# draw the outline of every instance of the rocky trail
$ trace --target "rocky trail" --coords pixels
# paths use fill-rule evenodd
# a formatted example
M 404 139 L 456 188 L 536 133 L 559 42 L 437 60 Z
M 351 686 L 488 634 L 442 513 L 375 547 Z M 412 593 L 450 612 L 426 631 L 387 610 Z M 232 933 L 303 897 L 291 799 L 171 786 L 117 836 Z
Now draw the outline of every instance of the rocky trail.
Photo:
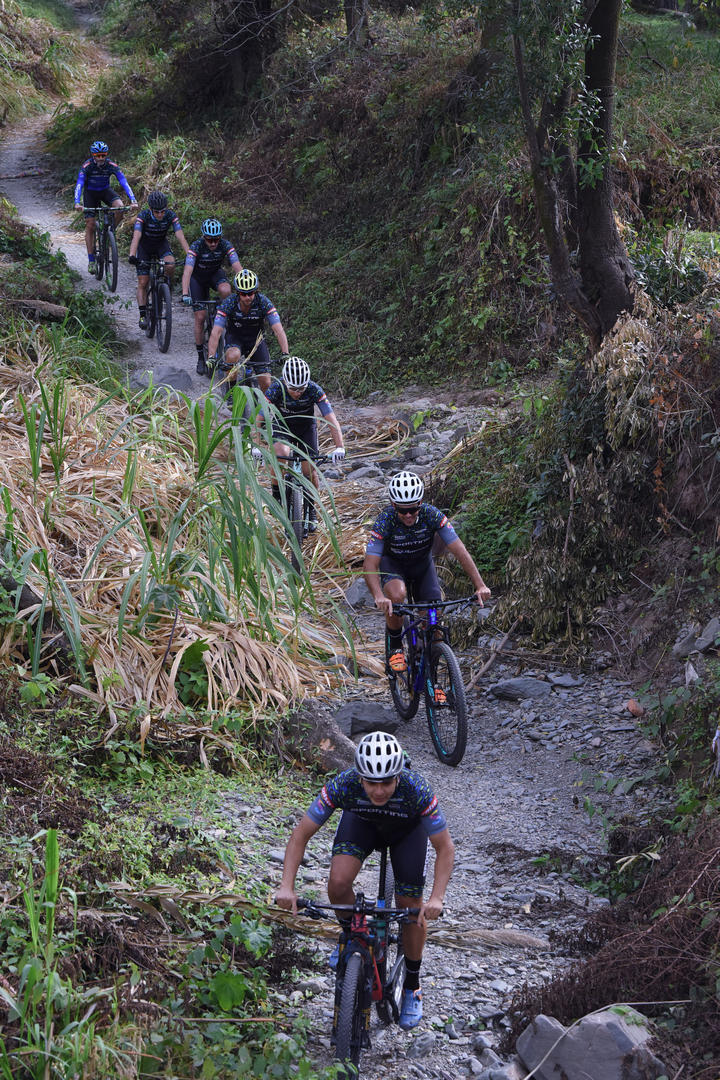
M 634 688 L 611 668 L 607 654 L 598 655 L 583 671 L 569 670 L 551 657 L 519 652 L 511 639 L 492 667 L 469 693 L 470 729 L 465 759 L 455 770 L 442 765 L 433 753 L 423 709 L 407 725 L 397 720 L 384 682 L 364 676 L 346 699 L 313 707 L 344 720 L 348 734 L 358 734 L 372 709 L 381 711 L 381 723 L 393 727 L 416 768 L 430 779 L 444 809 L 458 852 L 444 919 L 432 930 L 422 971 L 425 1018 L 412 1034 L 372 1024 L 372 1047 L 363 1058 L 362 1075 L 370 1080 L 479 1076 L 486 1080 L 509 1080 L 526 1075 L 528 1069 L 498 1057 L 498 1043 L 506 1028 L 509 997 L 522 985 L 547 979 L 569 962 L 555 936 L 580 927 L 590 912 L 606 901 L 587 889 L 597 862 L 605 857 L 603 820 L 657 800 L 660 793 L 640 781 L 652 761 L 653 749 L 627 705 Z M 497 406 L 480 393 L 463 395 L 464 407 L 456 408 L 447 395 L 429 395 L 420 387 L 404 392 L 402 403 L 335 401 L 340 423 L 378 421 L 399 410 L 425 419 L 399 457 L 346 462 L 343 479 L 355 480 L 369 507 L 377 504 L 388 475 L 404 463 L 425 473 Z M 129 344 L 135 380 L 152 379 L 197 397 L 209 391 L 207 381 L 195 375 L 190 314 L 175 303 L 171 350 L 165 357 L 138 331 L 134 273 L 123 258 L 117 297 L 110 306 L 119 338 Z M 49 233 L 55 249 L 62 250 L 87 289 L 104 288 L 87 275 L 83 234 L 70 230 L 71 206 L 56 200 L 49 177 L 0 179 L 0 188 L 26 221 Z M 280 995 L 282 1010 L 311 1018 L 310 1053 L 319 1064 L 331 1062 L 332 975 L 322 965 Z M 6 132 L 0 144 L 0 175 L 12 176 L 42 164 L 42 116 Z M 277 828 L 240 799 L 227 805 L 227 829 L 241 828 L 266 844 L 265 875 L 270 886 L 279 880 L 282 849 L 277 846 Z M 300 880 L 300 887 L 317 890 L 323 898 L 332 827 L 314 837 Z M 467 682 L 499 636 L 491 618 L 469 633 L 470 645 L 458 651 Z M 369 640 L 380 638 L 380 623 L 362 586 L 349 592 L 348 610 Z M 363 882 L 370 893 L 374 871 L 365 870 Z

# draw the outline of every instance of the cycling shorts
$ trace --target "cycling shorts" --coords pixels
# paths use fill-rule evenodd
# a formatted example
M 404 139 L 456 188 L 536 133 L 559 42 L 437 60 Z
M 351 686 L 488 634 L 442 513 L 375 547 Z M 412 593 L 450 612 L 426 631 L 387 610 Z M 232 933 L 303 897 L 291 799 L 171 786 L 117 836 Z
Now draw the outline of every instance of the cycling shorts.
M 349 855 L 363 862 L 372 852 L 388 845 L 395 881 L 395 887 L 398 897 L 422 898 L 426 874 L 427 854 L 427 834 L 421 822 L 407 821 L 394 827 L 391 831 L 380 830 L 351 811 L 343 811 L 333 843 L 332 855 Z
M 391 580 L 400 579 L 405 583 L 409 601 L 426 602 L 443 599 L 434 561 L 431 557 L 426 563 L 405 565 L 390 557 L 383 555 L 380 560 L 379 568 L 382 588 Z
M 318 453 L 318 443 L 317 424 L 315 418 L 309 417 L 285 417 L 282 421 L 273 423 L 273 441 L 286 443 L 314 455 Z
M 136 266 L 137 276 L 148 275 L 150 268 L 150 260 L 153 255 L 162 258 L 170 257 L 170 262 L 174 266 L 175 260 L 171 249 L 168 240 L 165 239 L 153 245 L 145 243 L 141 240 L 138 245 L 136 254 L 139 261 Z
M 249 345 L 243 344 L 233 333 L 231 329 L 227 329 L 225 333 L 225 348 L 239 348 L 244 357 L 248 353 L 252 352 L 252 357 L 246 360 L 247 364 L 252 367 L 256 375 L 265 374 L 269 374 L 271 370 L 271 363 L 269 351 L 267 344 L 263 339 L 253 351 L 255 342 Z
M 121 201 L 119 193 L 109 186 L 101 191 L 85 190 L 83 194 L 84 212 L 84 218 L 94 218 L 96 215 L 96 210 L 103 204 L 110 206 L 116 201 Z
M 223 283 L 229 283 L 226 273 L 223 269 L 219 270 L 209 275 L 193 272 L 190 278 L 190 295 L 194 301 L 205 301 L 209 299 L 209 293 L 211 287 L 217 290 L 219 285 Z

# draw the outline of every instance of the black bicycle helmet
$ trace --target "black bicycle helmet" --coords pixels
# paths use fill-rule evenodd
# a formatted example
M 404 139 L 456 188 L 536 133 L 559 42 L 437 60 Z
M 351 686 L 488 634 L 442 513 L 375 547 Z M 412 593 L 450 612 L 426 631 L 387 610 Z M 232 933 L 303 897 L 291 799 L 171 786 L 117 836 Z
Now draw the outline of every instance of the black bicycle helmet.
M 155 190 L 149 193 L 147 200 L 148 205 L 152 211 L 165 209 L 168 204 L 168 199 L 160 190 Z

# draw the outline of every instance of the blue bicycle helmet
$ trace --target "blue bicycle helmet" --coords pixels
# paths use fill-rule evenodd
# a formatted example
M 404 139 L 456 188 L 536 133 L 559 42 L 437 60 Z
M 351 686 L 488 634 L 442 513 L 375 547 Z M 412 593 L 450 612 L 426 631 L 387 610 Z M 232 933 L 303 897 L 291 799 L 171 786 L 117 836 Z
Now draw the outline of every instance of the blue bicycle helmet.
M 91 144 L 90 149 L 90 154 L 109 154 L 109 149 L 107 143 L 101 140 L 96 140 Z
M 214 218 L 208 218 L 203 221 L 201 228 L 202 235 L 205 237 L 214 238 L 222 237 L 223 230 L 221 222 Z

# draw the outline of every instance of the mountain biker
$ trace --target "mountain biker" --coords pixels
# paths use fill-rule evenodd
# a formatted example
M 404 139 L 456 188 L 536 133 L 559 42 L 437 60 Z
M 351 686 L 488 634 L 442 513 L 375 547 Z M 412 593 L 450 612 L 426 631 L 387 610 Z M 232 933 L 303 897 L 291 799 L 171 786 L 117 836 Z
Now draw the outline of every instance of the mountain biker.
M 114 176 L 127 196 L 131 206 L 136 208 L 137 204 L 134 194 L 127 180 L 117 164 L 108 158 L 109 149 L 107 143 L 101 140 L 95 140 L 90 147 L 90 156 L 80 167 L 74 191 L 74 210 L 83 210 L 86 221 L 85 239 L 88 256 L 88 272 L 94 275 L 95 269 L 94 236 L 96 225 L 96 211 L 103 203 L 113 207 L 122 207 L 122 201 L 117 191 L 110 186 L 110 179 Z M 117 225 L 120 219 L 119 215 L 115 215 Z
M 418 921 L 405 924 L 402 935 L 407 967 L 400 1014 L 400 1025 L 405 1031 L 418 1025 L 423 1011 L 419 975 L 426 936 L 426 922 L 440 917 L 454 861 L 454 846 L 446 822 L 428 782 L 415 771 L 406 767 L 403 751 L 394 736 L 377 731 L 364 736 L 356 748 L 354 768 L 344 771 L 327 782 L 293 831 L 286 848 L 281 882 L 275 893 L 275 903 L 288 910 L 298 911 L 294 880 L 310 839 L 336 810 L 343 810 L 333 844 L 327 892 L 330 904 L 353 905 L 355 898 L 353 884 L 364 860 L 376 849 L 388 845 L 395 878 L 397 907 L 419 907 Z M 428 838 L 434 848 L 436 856 L 431 896 L 423 901 Z M 338 914 L 341 924 L 348 925 L 351 913 Z
M 387 489 L 391 504 L 383 509 L 372 527 L 363 566 L 364 577 L 377 607 L 384 612 L 389 640 L 389 666 L 395 673 L 407 670 L 402 645 L 402 617 L 393 614 L 393 603 L 405 603 L 409 595 L 416 603 L 442 599 L 433 556 L 433 549 L 437 537 L 458 560 L 473 584 L 477 601 L 482 607 L 491 594 L 468 551 L 443 512 L 430 504 L 423 502 L 424 484 L 420 477 L 409 471 L 401 471 L 391 478 Z
M 208 300 L 211 286 L 217 291 L 222 300 L 231 295 L 231 286 L 222 264 L 227 257 L 233 274 L 239 273 L 242 268 L 237 252 L 230 242 L 223 238 L 223 228 L 221 222 L 213 217 L 202 221 L 200 238 L 192 243 L 187 253 L 182 279 L 182 302 L 187 305 Z M 194 334 L 197 352 L 196 372 L 200 375 L 207 374 L 203 335 L 205 313 L 202 308 L 194 312 Z
M 150 260 L 153 255 L 164 258 L 165 273 L 171 287 L 175 261 L 167 237 L 169 230 L 172 228 L 185 253 L 189 253 L 189 247 L 177 215 L 168 205 L 168 200 L 164 193 L 156 190 L 147 195 L 148 208 L 139 212 L 134 225 L 128 260 L 137 269 L 137 299 L 139 311 L 139 325 L 142 330 L 146 328 L 146 305 L 149 280 Z
M 311 455 L 318 453 L 317 423 L 314 413 L 316 404 L 329 426 L 336 447 L 330 456 L 334 464 L 345 458 L 345 452 L 342 431 L 333 409 L 322 388 L 310 378 L 310 366 L 300 357 L 291 356 L 285 361 L 280 380 L 275 379 L 265 391 L 266 398 L 278 411 L 282 420 L 273 426 L 274 450 L 280 460 L 290 458 L 292 445 Z M 318 472 L 306 461 L 302 462 L 303 473 L 318 487 Z M 316 508 L 314 502 L 309 505 L 309 530 L 314 533 L 316 527 Z M 273 495 L 280 502 L 280 490 L 273 480 Z
M 235 366 L 244 357 L 247 364 L 253 368 L 261 390 L 266 391 L 271 382 L 269 349 L 263 337 L 263 326 L 265 322 L 272 328 L 285 360 L 288 353 L 287 337 L 276 309 L 268 297 L 259 292 L 258 276 L 246 267 L 234 277 L 235 294 L 222 301 L 218 308 L 212 333 L 208 345 L 209 360 L 215 361 L 221 334 L 225 331 L 225 365 Z

